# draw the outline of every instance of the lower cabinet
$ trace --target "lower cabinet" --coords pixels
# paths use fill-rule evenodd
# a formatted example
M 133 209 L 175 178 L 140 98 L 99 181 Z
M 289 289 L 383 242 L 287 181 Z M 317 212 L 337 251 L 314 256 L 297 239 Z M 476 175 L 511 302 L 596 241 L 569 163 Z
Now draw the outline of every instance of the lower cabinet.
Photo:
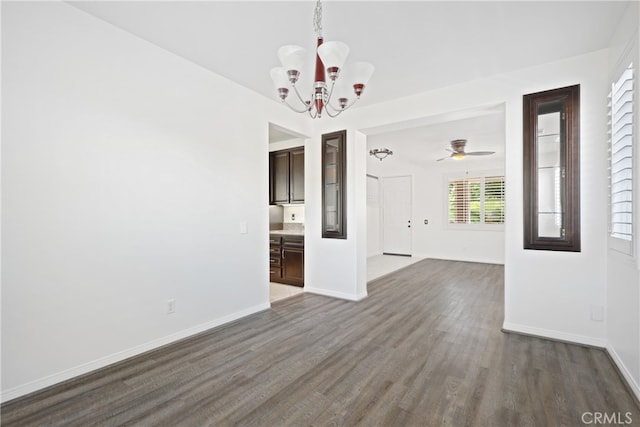
M 269 256 L 270 268 L 270 282 L 280 282 L 282 277 L 281 260 L 281 236 L 270 236 L 270 252 Z
M 273 282 L 299 286 L 304 286 L 304 237 L 295 235 L 270 235 L 270 280 Z

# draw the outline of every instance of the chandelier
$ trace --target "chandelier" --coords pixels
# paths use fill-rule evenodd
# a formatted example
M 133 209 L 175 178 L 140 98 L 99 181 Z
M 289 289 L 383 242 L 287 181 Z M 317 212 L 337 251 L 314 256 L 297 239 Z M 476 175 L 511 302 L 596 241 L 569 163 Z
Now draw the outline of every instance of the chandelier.
M 283 46 L 277 51 L 282 67 L 273 68 L 270 73 L 282 102 L 298 113 L 308 112 L 312 118 L 320 118 L 324 112 L 331 117 L 335 117 L 345 110 L 351 107 L 360 97 L 374 70 L 373 65 L 365 62 L 358 62 L 351 64 L 345 71 L 341 70 L 349 52 L 348 46 L 342 42 L 334 41 L 323 42 L 322 31 L 322 6 L 320 0 L 318 0 L 314 12 L 314 28 L 317 39 L 317 45 L 315 61 L 315 77 L 312 90 L 309 99 L 303 99 L 296 85 L 301 73 L 301 69 L 305 58 L 305 49 L 296 45 L 289 45 Z M 292 106 L 287 100 L 291 87 L 301 103 L 299 108 Z M 349 98 L 352 86 L 355 97 L 350 102 Z M 331 102 L 337 97 L 337 107 Z M 326 73 L 330 81 L 330 88 L 327 84 Z

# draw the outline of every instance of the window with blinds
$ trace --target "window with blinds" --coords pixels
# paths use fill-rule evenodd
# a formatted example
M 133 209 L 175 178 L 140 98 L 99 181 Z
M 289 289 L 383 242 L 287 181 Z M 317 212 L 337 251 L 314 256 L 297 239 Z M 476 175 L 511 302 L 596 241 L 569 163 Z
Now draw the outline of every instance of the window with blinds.
M 484 190 L 484 222 L 488 224 L 503 224 L 505 218 L 504 214 L 505 210 L 505 184 L 503 176 L 485 177 Z
M 609 231 L 611 237 L 631 242 L 633 235 L 633 208 L 632 204 L 633 178 L 633 141 L 634 87 L 633 68 L 632 63 L 622 74 L 617 82 L 613 83 L 610 95 L 610 145 L 609 149 L 610 159 L 609 175 L 610 179 L 610 212 Z M 630 252 L 631 246 L 630 244 L 626 252 Z
M 448 210 L 449 224 L 504 224 L 505 198 L 504 176 L 492 176 L 490 177 L 478 177 L 459 179 L 450 179 L 448 185 Z

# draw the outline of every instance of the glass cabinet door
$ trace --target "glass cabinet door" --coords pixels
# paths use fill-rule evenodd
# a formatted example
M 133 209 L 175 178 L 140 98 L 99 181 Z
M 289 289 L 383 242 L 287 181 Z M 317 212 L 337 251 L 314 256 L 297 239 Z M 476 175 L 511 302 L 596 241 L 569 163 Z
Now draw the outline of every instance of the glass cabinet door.
M 524 166 L 524 249 L 568 251 L 579 252 L 580 248 L 579 127 L 579 93 L 580 85 L 524 95 L 524 148 L 523 152 Z
M 345 147 L 346 131 L 341 131 L 333 133 L 322 135 L 322 238 L 346 238 L 345 183 L 345 171 L 346 151 Z

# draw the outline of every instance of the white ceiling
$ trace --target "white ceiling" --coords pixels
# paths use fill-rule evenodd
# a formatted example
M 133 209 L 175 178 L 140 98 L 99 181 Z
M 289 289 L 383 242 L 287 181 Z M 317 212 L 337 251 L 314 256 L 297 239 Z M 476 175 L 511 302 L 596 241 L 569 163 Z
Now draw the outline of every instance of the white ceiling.
M 349 60 L 363 60 L 375 64 L 376 71 L 361 101 L 363 105 L 380 102 L 460 82 L 605 48 L 628 2 L 602 1 L 500 1 L 324 1 L 323 6 L 323 32 L 325 40 L 343 40 L 351 49 Z M 315 1 L 93 1 L 71 2 L 74 6 L 268 97 L 277 99 L 269 74 L 270 68 L 279 65 L 276 52 L 284 44 L 298 44 L 312 51 L 314 46 L 313 17 Z
M 376 70 L 359 104 L 368 105 L 437 88 L 606 48 L 617 24 L 624 14 L 628 1 L 406 1 L 334 1 L 323 1 L 323 32 L 325 40 L 341 40 L 352 48 L 348 61 L 362 60 L 374 63 Z M 298 44 L 312 51 L 315 44 L 313 25 L 314 1 L 95 1 L 69 2 L 76 7 L 278 102 L 269 74 L 271 67 L 278 66 L 277 49 L 284 44 Z M 504 136 L 498 143 L 495 133 L 503 134 L 502 114 L 493 114 L 489 120 L 468 117 L 436 124 L 432 123 L 370 137 L 370 141 L 384 143 L 384 138 L 397 141 L 404 140 L 407 148 L 413 140 L 411 151 L 415 156 L 431 147 L 430 160 L 442 157 L 451 139 L 468 138 L 467 151 L 494 150 L 499 157 L 504 151 Z M 300 88 L 311 87 L 310 79 L 301 78 Z M 312 64 L 313 53 L 309 53 L 309 68 Z M 487 129 L 477 128 L 484 123 Z
M 401 129 L 396 129 L 368 135 L 367 142 L 367 149 L 380 148 L 388 148 L 394 152 L 393 160 L 402 163 L 411 163 L 419 165 L 432 164 L 438 160 L 449 155 L 450 141 L 457 139 L 467 139 L 465 152 L 482 151 L 494 151 L 495 155 L 487 156 L 467 156 L 463 162 L 479 162 L 486 159 L 504 161 L 505 126 L 504 119 L 504 109 L 500 106 L 490 108 L 482 109 L 474 109 L 453 114 L 446 114 L 439 117 L 433 117 L 426 121 L 412 125 L 407 124 Z

